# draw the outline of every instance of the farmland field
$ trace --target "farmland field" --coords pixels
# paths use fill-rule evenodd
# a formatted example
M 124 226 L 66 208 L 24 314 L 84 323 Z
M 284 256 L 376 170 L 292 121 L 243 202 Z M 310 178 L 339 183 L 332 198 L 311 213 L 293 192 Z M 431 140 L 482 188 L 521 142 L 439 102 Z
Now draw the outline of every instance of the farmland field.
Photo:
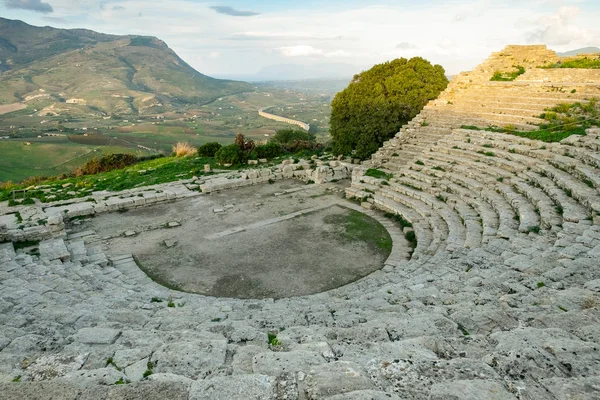
M 31 139 L 27 141 L 21 140 L 0 140 L 0 182 L 9 180 L 18 181 L 34 176 L 51 176 L 70 172 L 92 158 L 113 153 L 132 153 L 140 156 L 150 154 L 145 151 L 114 146 L 101 146 L 85 145 L 74 143 L 63 137 L 49 138 Z
M 0 182 L 8 180 L 18 181 L 31 176 L 47 176 L 70 172 L 93 157 L 104 154 L 129 152 L 144 155 L 159 153 L 170 154 L 172 146 L 179 141 L 199 146 L 208 142 L 233 143 L 236 134 L 241 133 L 248 138 L 258 142 L 265 141 L 279 129 L 289 129 L 289 125 L 258 116 L 258 108 L 269 107 L 276 114 L 297 119 L 315 126 L 321 141 L 328 138 L 330 102 L 334 92 L 321 92 L 311 88 L 304 90 L 266 84 L 256 84 L 255 91 L 221 97 L 205 105 L 178 111 L 171 111 L 155 115 L 103 115 L 99 113 L 81 112 L 76 104 L 63 114 L 40 117 L 37 112 L 46 105 L 46 100 L 42 98 L 29 102 L 27 108 L 0 115 L 0 137 L 11 137 L 0 141 Z M 49 137 L 45 134 L 61 133 L 66 136 Z M 28 147 L 25 142 L 32 143 Z

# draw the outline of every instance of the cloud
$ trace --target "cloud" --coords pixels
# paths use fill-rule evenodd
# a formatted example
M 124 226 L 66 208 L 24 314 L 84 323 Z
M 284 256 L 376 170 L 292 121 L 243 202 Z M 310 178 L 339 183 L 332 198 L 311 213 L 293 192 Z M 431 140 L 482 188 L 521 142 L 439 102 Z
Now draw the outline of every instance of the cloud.
M 246 17 L 259 15 L 260 14 L 252 11 L 245 11 L 234 9 L 233 7 L 225 6 L 212 6 L 210 8 L 218 13 L 227 15 L 231 16 L 242 17 Z
M 526 33 L 526 38 L 529 43 L 543 43 L 549 45 L 567 45 L 573 43 L 583 43 L 588 42 L 591 38 L 590 33 L 586 30 L 579 27 L 573 20 L 579 15 L 581 10 L 577 7 L 561 7 L 555 15 L 544 15 L 529 21 L 534 28 L 530 30 Z
M 411 49 L 415 49 L 416 47 L 415 45 L 407 42 L 404 42 L 397 44 L 396 47 L 398 49 L 406 50 Z
M 334 36 L 326 36 L 307 33 L 281 32 L 243 32 L 241 33 L 233 33 L 222 38 L 222 40 L 241 41 L 268 41 L 291 40 L 321 40 L 325 41 L 332 40 L 345 40 L 349 39 L 340 35 Z
M 44 13 L 51 13 L 54 11 L 52 6 L 48 3 L 43 2 L 40 0 L 4 0 L 5 4 L 7 8 L 17 9 L 21 9 Z
M 281 53 L 283 55 L 287 57 L 301 57 L 321 55 L 324 53 L 323 50 L 307 45 L 299 45 L 297 46 L 285 46 L 278 49 Z
M 114 11 L 123 11 L 127 9 L 123 6 L 116 5 L 118 6 L 113 6 L 112 9 Z

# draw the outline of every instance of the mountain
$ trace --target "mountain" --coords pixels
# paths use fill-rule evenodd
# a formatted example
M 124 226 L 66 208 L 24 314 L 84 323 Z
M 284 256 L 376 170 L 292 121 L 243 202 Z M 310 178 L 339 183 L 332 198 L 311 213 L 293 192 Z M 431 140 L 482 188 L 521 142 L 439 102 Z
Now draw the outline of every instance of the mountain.
M 204 104 L 222 96 L 255 90 L 249 83 L 215 79 L 199 73 L 184 61 L 162 41 L 154 37 L 108 35 L 81 29 L 70 30 L 32 26 L 23 22 L 0 18 L 0 104 L 25 103 L 32 106 L 44 115 L 91 113 L 110 114 L 136 114 L 160 112 Z
M 582 48 L 565 52 L 556 54 L 560 57 L 562 57 L 575 56 L 579 54 L 591 54 L 600 53 L 600 48 L 596 47 L 584 47 L 586 48 Z

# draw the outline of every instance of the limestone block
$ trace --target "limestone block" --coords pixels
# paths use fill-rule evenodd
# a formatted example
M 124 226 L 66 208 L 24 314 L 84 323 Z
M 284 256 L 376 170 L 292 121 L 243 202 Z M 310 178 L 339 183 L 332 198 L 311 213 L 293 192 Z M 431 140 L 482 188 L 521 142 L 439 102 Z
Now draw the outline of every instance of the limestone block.
M 132 382 L 138 382 L 144 378 L 144 374 L 148 369 L 148 364 L 149 358 L 145 358 L 125 368 L 124 370 L 128 378 Z
M 258 165 L 258 160 L 248 160 L 248 164 L 251 165 Z
M 273 398 L 274 384 L 276 380 L 272 377 L 261 375 L 234 375 L 236 376 L 220 377 L 192 382 L 189 393 L 189 400 L 245 400 L 249 399 L 258 400 L 269 400 Z
M 286 165 L 282 170 L 283 178 L 292 178 L 294 175 L 294 167 L 291 165 Z
M 98 328 L 83 328 L 78 331 L 72 338 L 76 341 L 85 344 L 110 344 L 114 343 L 119 336 L 121 331 L 115 329 L 105 328 Z
M 315 172 L 311 175 L 313 175 L 313 179 L 317 184 L 321 184 L 325 182 L 326 181 L 330 171 L 331 171 L 329 167 L 325 166 L 320 166 L 315 169 Z
M 41 242 L 39 247 L 40 255 L 43 258 L 51 261 L 55 260 L 59 260 L 66 263 L 70 258 L 70 254 L 63 240 L 61 239 L 54 239 Z
M 445 382 L 432 385 L 429 400 L 449 400 L 453 399 L 470 400 L 479 400 L 483 399 L 490 400 L 516 400 L 517 398 L 505 389 L 505 388 L 500 382 L 484 380 L 464 380 L 460 381 Z
M 260 172 L 260 176 L 263 177 L 269 177 L 271 175 L 271 171 L 268 169 L 261 169 Z
M 338 361 L 317 366 L 310 370 L 305 380 L 302 384 L 303 388 L 309 399 L 321 399 L 329 396 L 342 395 L 350 392 L 373 389 L 373 384 L 364 370 L 356 363 L 345 361 Z
M 47 222 L 48 225 L 58 225 L 63 223 L 63 219 L 62 215 L 58 214 L 53 214 L 48 217 Z
M 185 382 L 153 381 L 148 382 L 144 381 L 123 385 L 116 385 L 108 388 L 108 393 L 105 397 L 96 395 L 98 390 L 95 388 L 94 393 L 88 397 L 83 396 L 78 399 L 85 400 L 97 399 L 118 400 L 124 399 L 131 400 L 188 400 L 189 383 Z
M 166 344 L 160 347 L 152 356 L 151 360 L 155 366 L 153 371 L 159 373 L 170 373 L 183 375 L 189 377 L 194 378 L 203 372 L 211 368 L 218 367 L 224 364 L 226 355 L 227 345 L 227 340 L 197 340 L 197 341 L 173 343 Z
M 338 395 L 327 397 L 327 400 L 403 400 L 395 394 L 378 391 L 370 390 L 358 390 L 360 391 L 355 391 Z
M 127 378 L 124 372 L 121 372 L 111 367 L 110 367 L 91 370 L 80 370 L 67 373 L 62 379 L 69 381 L 79 382 L 77 384 L 92 385 L 113 385 L 118 381 L 126 381 Z
M 265 158 L 260 159 L 258 160 L 260 164 L 261 163 L 266 163 L 269 161 Z
M 88 352 L 84 354 L 71 355 L 61 354 L 45 355 L 38 358 L 27 368 L 27 374 L 35 381 L 40 381 L 54 379 L 65 375 L 70 372 L 78 370 L 82 367 L 89 354 Z
M 325 361 L 319 353 L 306 351 L 295 351 L 291 352 L 266 352 L 258 354 L 253 358 L 253 373 L 269 375 L 277 375 L 282 372 L 296 372 L 301 371 L 308 372 L 312 366 L 325 363 Z

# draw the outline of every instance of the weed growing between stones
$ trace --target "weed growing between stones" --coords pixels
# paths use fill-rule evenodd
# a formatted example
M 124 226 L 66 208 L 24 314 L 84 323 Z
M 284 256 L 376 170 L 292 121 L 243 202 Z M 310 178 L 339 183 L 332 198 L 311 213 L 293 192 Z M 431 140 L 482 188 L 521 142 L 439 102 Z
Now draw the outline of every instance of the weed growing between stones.
M 466 328 L 462 324 L 458 323 L 458 329 L 462 332 L 464 336 L 470 336 L 470 334 Z
M 273 332 L 269 332 L 268 335 L 268 344 L 271 346 L 275 347 L 279 347 L 283 345 L 283 343 L 277 338 L 277 334 Z
M 114 367 L 117 371 L 122 371 L 122 368 L 117 365 L 116 364 L 113 359 L 112 357 L 111 357 L 107 359 L 106 363 L 106 367 L 108 367 L 110 365 Z
M 153 371 L 153 367 L 154 365 L 150 360 L 147 364 L 147 370 L 143 373 L 143 377 L 146 378 L 151 375 L 152 375 Z
M 365 176 L 371 177 L 379 179 L 388 180 L 392 178 L 394 174 L 389 174 L 377 169 L 371 169 L 373 168 L 369 169 L 365 172 Z
M 533 233 L 537 234 L 539 233 L 541 229 L 540 226 L 529 226 L 527 229 L 527 230 L 529 233 Z

